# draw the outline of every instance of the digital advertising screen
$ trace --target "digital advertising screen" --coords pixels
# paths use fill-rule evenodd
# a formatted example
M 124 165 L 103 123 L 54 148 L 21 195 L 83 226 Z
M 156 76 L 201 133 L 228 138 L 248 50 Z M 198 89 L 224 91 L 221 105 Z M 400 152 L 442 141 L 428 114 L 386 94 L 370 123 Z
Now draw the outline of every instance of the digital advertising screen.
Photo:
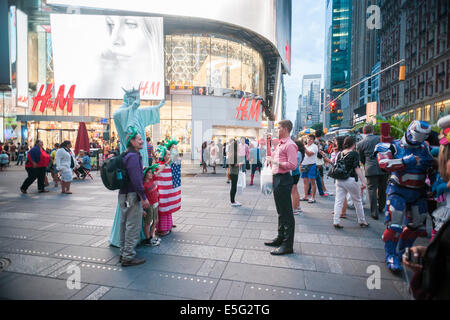
M 142 100 L 159 100 L 164 99 L 164 64 L 163 19 L 158 17 L 87 15 L 51 14 L 51 21 L 54 76 L 56 87 L 76 85 L 75 98 L 84 99 L 123 99 L 124 90 L 140 87 Z

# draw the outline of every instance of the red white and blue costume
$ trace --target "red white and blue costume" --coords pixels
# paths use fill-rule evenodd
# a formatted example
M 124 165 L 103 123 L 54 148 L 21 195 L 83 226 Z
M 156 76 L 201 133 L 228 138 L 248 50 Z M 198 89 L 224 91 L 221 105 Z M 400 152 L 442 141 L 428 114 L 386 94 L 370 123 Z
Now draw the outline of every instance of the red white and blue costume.
M 376 146 L 375 151 L 380 168 L 391 174 L 387 191 L 387 199 L 385 209 L 385 223 L 387 227 L 383 235 L 383 240 L 385 244 L 385 256 L 388 269 L 394 272 L 402 272 L 401 257 L 407 247 L 411 247 L 418 236 L 426 236 L 425 221 L 427 216 L 426 185 L 425 181 L 428 173 L 433 164 L 433 158 L 425 141 L 432 129 L 428 123 L 416 120 L 411 123 L 402 139 L 390 141 L 382 131 L 382 141 Z

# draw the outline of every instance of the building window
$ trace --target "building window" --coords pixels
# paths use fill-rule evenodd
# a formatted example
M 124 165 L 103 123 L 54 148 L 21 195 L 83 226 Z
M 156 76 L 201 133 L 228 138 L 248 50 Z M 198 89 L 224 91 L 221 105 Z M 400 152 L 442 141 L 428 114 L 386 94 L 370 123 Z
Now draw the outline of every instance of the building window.
M 412 110 L 409 110 L 409 121 L 413 121 L 414 119 L 414 109 L 410 109 Z
M 415 119 L 420 121 L 421 119 L 422 121 L 422 108 L 417 108 L 416 111 Z
M 265 68 L 263 58 L 257 51 L 243 43 L 222 38 L 219 36 L 202 36 L 186 34 L 187 35 L 169 35 L 165 37 L 166 73 L 165 72 L 166 85 L 173 87 L 178 86 L 185 86 L 208 87 L 239 90 L 260 95 L 264 95 L 264 76 Z
M 424 121 L 429 121 L 427 122 L 431 121 L 431 105 L 428 105 L 424 107 Z

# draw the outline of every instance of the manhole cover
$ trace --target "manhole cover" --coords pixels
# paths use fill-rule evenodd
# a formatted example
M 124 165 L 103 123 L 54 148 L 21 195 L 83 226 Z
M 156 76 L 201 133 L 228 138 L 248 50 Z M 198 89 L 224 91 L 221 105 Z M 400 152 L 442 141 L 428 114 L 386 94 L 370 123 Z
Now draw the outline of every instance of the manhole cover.
M 5 258 L 0 258 L 0 272 L 4 271 L 9 265 L 12 262 L 9 259 Z

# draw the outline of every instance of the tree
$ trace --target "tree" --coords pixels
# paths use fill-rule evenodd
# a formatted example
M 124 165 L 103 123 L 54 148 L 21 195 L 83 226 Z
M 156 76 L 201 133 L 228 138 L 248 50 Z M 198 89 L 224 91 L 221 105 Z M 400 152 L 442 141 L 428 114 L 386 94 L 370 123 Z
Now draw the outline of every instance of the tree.
M 321 122 L 322 123 L 318 123 L 311 126 L 311 129 L 317 130 L 319 129 L 323 130 L 323 123 Z

